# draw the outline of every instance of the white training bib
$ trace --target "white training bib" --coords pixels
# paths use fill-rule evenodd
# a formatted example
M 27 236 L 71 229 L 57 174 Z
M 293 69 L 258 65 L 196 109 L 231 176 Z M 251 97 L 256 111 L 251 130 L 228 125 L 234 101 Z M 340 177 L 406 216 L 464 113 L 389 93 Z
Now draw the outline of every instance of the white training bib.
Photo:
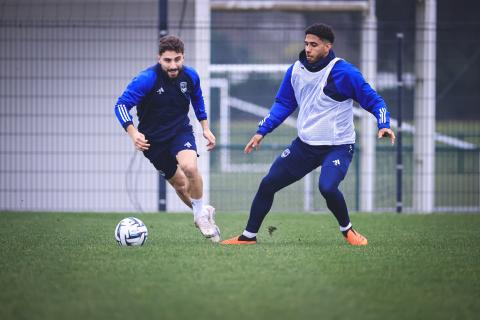
M 323 91 L 330 73 L 335 64 L 341 58 L 334 58 L 326 67 L 317 72 L 309 72 L 299 60 L 293 66 L 291 81 L 299 107 L 299 112 L 297 123 L 298 136 L 304 142 L 311 145 L 333 145 L 350 144 L 355 143 L 355 135 L 353 119 L 353 100 L 349 99 L 339 102 L 327 96 Z

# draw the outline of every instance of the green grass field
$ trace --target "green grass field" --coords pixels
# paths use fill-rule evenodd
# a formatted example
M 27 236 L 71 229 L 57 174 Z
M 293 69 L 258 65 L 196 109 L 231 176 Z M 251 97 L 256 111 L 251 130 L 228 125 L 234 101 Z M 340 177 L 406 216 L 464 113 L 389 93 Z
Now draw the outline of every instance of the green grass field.
M 341 238 L 332 215 L 272 214 L 267 217 L 257 246 L 231 247 L 215 245 L 203 239 L 193 225 L 191 216 L 186 214 L 135 214 L 148 225 L 150 236 L 145 246 L 138 248 L 119 247 L 113 239 L 115 224 L 126 215 L 113 214 L 31 213 L 0 213 L 0 287 L 0 319 L 291 319 L 475 319 L 480 311 L 480 215 L 438 215 L 355 214 L 351 218 L 359 230 L 369 238 L 369 247 L 351 247 Z M 247 216 L 243 214 L 220 214 L 217 219 L 225 237 L 237 234 L 243 229 Z M 265 230 L 269 225 L 279 228 L 270 236 Z

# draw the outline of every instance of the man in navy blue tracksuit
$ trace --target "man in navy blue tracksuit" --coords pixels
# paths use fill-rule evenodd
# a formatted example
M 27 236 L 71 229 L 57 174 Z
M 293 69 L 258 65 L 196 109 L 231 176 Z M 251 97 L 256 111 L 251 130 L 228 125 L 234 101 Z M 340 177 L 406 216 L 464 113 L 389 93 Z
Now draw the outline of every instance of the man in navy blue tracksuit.
M 207 150 L 212 150 L 215 146 L 215 137 L 209 128 L 199 76 L 193 68 L 183 65 L 184 59 L 184 44 L 180 39 L 174 36 L 166 36 L 160 40 L 157 64 L 141 72 L 132 80 L 118 100 L 115 106 L 115 113 L 117 118 L 130 137 L 136 149 L 143 151 L 144 155 L 174 188 L 179 196 L 193 211 L 195 224 L 207 239 L 216 236 L 219 231 L 214 221 L 214 208 L 203 203 L 203 181 L 197 166 L 197 152 L 195 139 L 188 115 L 189 108 L 191 103 L 194 109 L 196 117 L 201 124 L 204 138 L 208 141 Z M 136 105 L 139 123 L 137 129 L 134 125 L 129 111 Z

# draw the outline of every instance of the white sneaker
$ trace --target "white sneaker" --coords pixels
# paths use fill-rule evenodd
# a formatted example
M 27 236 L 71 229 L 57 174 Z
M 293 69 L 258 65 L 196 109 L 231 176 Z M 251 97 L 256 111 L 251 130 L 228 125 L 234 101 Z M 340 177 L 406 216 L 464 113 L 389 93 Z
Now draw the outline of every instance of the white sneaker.
M 215 233 L 214 236 L 213 236 L 210 238 L 212 242 L 217 243 L 221 240 L 220 235 L 221 235 L 220 230 L 220 229 L 216 224 L 215 220 L 216 212 L 214 207 L 210 205 L 205 205 L 204 208 L 208 213 L 208 216 L 210 224 L 213 225 Z
M 194 220 L 195 224 L 195 225 L 206 238 L 210 238 L 214 236 L 215 236 L 216 231 L 215 226 L 210 223 L 209 216 L 206 211 L 205 209 L 203 213 Z
M 216 213 L 215 208 L 213 206 L 209 205 L 204 205 L 203 208 L 208 214 L 209 221 L 212 225 L 216 225 L 215 219 Z

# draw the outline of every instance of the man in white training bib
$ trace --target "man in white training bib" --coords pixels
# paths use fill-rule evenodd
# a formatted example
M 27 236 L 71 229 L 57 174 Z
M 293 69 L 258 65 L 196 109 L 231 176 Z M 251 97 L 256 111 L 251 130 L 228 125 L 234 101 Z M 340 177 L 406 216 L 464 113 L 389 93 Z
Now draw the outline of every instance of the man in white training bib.
M 353 100 L 357 101 L 362 107 L 376 117 L 378 126 L 378 137 L 390 137 L 392 144 L 396 141 L 394 133 L 390 128 L 390 116 L 384 101 L 370 86 L 356 67 L 344 60 L 336 57 L 332 49 L 335 37 L 332 29 L 327 25 L 316 23 L 305 30 L 305 49 L 300 53 L 299 58 L 287 71 L 270 112 L 260 123 L 258 130 L 245 147 L 245 154 L 258 149 L 264 137 L 278 126 L 299 106 L 297 125 L 298 135 L 274 162 L 267 175 L 263 178 L 252 204 L 248 223 L 243 233 L 239 236 L 223 241 L 222 244 L 256 244 L 256 236 L 265 217 L 271 208 L 276 192 L 300 179 L 318 167 L 322 167 L 319 183 L 319 191 L 326 200 L 329 209 L 337 219 L 341 232 L 349 244 L 356 246 L 367 245 L 368 239 L 353 229 L 344 197 L 338 187 L 346 174 L 354 153 L 355 135 L 353 119 Z

